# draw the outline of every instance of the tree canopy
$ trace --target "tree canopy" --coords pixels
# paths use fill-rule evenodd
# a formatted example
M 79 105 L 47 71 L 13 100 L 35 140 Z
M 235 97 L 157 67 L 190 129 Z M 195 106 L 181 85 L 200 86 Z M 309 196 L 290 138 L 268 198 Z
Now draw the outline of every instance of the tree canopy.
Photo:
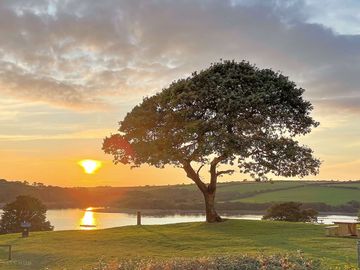
M 3 213 L 1 217 L 0 224 L 0 233 L 14 233 L 22 231 L 21 224 L 23 222 L 27 222 L 31 223 L 31 231 L 47 231 L 53 229 L 49 221 L 46 221 L 46 206 L 42 204 L 40 200 L 30 196 L 18 196 L 15 201 L 12 202 L 5 205 L 3 209 Z
M 275 204 L 270 207 L 267 211 L 266 215 L 263 216 L 263 219 L 270 220 L 282 221 L 299 222 L 313 222 L 317 221 L 318 212 L 315 210 L 310 208 L 308 209 L 301 209 L 302 204 L 294 202 L 287 202 L 285 203 Z
M 319 124 L 309 115 L 313 108 L 310 102 L 303 99 L 304 90 L 279 72 L 275 72 L 270 69 L 261 69 L 247 62 L 222 61 L 213 64 L 207 69 L 194 73 L 187 78 L 176 81 L 156 95 L 144 99 L 142 103 L 134 107 L 120 123 L 119 133 L 104 139 L 103 149 L 106 153 L 114 155 L 114 163 L 130 164 L 136 167 L 146 163 L 161 168 L 168 164 L 183 168 L 187 174 L 198 186 L 202 192 L 215 190 L 217 177 L 224 174 L 231 174 L 235 170 L 216 170 L 219 164 L 238 165 L 240 172 L 250 174 L 255 180 L 266 180 L 269 173 L 279 176 L 292 177 L 318 173 L 320 161 L 313 157 L 313 151 L 295 140 L 296 136 L 305 135 Z M 206 165 L 210 166 L 210 184 L 206 185 L 199 177 L 199 170 Z M 198 170 L 193 169 L 194 164 L 198 164 Z

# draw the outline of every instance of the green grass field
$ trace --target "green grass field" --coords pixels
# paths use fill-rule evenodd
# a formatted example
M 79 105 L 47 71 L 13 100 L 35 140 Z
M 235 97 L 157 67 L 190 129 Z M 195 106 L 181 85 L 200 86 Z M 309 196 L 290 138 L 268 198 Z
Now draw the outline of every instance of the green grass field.
M 285 181 L 274 181 L 272 182 L 248 182 L 226 183 L 222 183 L 218 185 L 218 192 L 222 192 L 237 191 L 242 194 L 247 194 L 245 193 L 260 191 L 269 190 L 273 190 L 287 188 L 294 188 L 303 186 L 307 184 L 306 182 L 298 181 L 291 181 L 293 182 Z
M 219 183 L 217 189 L 217 194 L 218 202 L 224 202 L 228 201 L 233 202 L 260 203 L 265 203 L 291 201 L 295 201 L 305 203 L 323 203 L 334 206 L 346 204 L 351 201 L 356 201 L 360 202 L 360 182 L 346 182 L 312 181 L 297 181 L 282 181 L 260 182 L 241 182 Z M 196 190 L 195 185 L 188 185 L 186 186 L 177 186 L 180 188 Z M 169 189 L 169 187 L 160 187 L 163 189 Z
M 359 201 L 360 197 L 360 189 L 352 189 L 337 187 L 339 188 L 318 186 L 314 185 L 314 186 L 299 187 L 295 189 L 275 191 L 266 193 L 262 193 L 254 196 L 237 200 L 233 200 L 236 201 L 254 203 L 277 202 L 294 201 L 306 203 L 309 202 L 322 202 L 331 205 L 337 205 L 344 204 L 352 200 Z
M 166 258 L 177 257 L 198 257 L 211 255 L 240 254 L 252 254 L 261 252 L 270 254 L 303 251 L 306 256 L 322 259 L 327 266 L 333 266 L 349 264 L 354 266 L 356 262 L 356 239 L 344 238 L 330 238 L 324 236 L 324 226 L 307 224 L 261 221 L 229 220 L 219 224 L 189 223 L 155 226 L 132 226 L 102 230 L 88 231 L 64 231 L 31 233 L 30 237 L 26 239 L 20 238 L 18 234 L 0 236 L 0 244 L 13 244 L 13 260 L 11 264 L 4 261 L 6 257 L 5 250 L 0 248 L 0 256 L 3 260 L 0 264 L 0 269 L 17 270 L 57 269 L 89 269 L 102 258 L 107 262 L 117 258 L 124 259 L 144 257 Z

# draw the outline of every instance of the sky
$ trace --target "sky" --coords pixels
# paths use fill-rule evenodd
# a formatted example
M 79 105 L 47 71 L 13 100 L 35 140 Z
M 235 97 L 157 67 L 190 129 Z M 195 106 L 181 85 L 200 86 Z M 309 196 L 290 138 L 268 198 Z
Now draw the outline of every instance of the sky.
M 126 165 L 112 165 L 111 157 L 104 154 L 101 149 L 103 138 L 117 131 L 119 120 L 145 97 L 156 93 L 173 81 L 187 76 L 196 70 L 200 70 L 221 59 L 247 60 L 261 68 L 270 68 L 281 72 L 306 90 L 305 96 L 314 106 L 313 117 L 322 124 L 300 141 L 314 149 L 315 155 L 323 161 L 319 174 L 305 179 L 351 180 L 360 179 L 360 1 L 356 0 L 266 0 L 122 0 L 0 0 L 0 178 L 66 186 L 98 186 L 102 185 L 123 186 L 190 183 L 181 169 L 173 168 L 158 169 L 145 166 L 132 170 Z M 78 164 L 81 159 L 102 160 L 103 164 L 96 174 L 86 175 Z M 236 174 L 220 179 L 224 181 L 245 179 L 243 175 Z

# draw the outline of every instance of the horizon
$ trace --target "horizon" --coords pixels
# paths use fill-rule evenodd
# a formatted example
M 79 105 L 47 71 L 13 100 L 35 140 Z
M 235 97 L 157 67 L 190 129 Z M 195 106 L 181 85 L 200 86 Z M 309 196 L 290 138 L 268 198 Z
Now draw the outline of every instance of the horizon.
M 39 187 L 34 183 L 39 184 L 44 184 L 45 187 L 49 187 L 72 188 L 135 188 L 156 187 L 160 187 L 183 186 L 188 186 L 192 185 L 195 186 L 196 184 L 192 182 L 187 183 L 183 182 L 184 183 L 164 184 L 154 184 L 123 186 L 100 185 L 96 186 L 72 186 L 50 185 L 45 184 L 47 183 L 37 182 L 30 182 L 26 180 L 12 179 L 1 179 L 0 177 L 0 181 L 4 180 L 9 183 L 22 183 L 27 182 L 27 185 L 35 187 Z M 243 180 L 233 180 L 221 182 L 217 183 L 220 185 L 223 184 L 253 184 L 262 183 L 275 184 L 278 182 L 311 182 L 322 183 L 320 182 L 329 183 L 351 183 L 356 182 L 354 183 L 360 182 L 360 179 L 348 180 L 331 180 L 321 179 L 317 180 L 305 179 L 283 179 L 281 180 L 277 179 L 273 179 L 268 181 L 260 181 L 250 180 L 245 181 Z
M 321 1 L 301 0 L 284 3 L 280 1 L 251 1 L 245 0 L 213 1 L 209 0 L 165 2 L 154 1 L 105 1 L 100 5 L 95 2 L 79 1 L 39 1 L 35 3 L 20 1 L 5 1 L 0 4 L 0 103 L 0 146 L 2 157 L 0 164 L 0 177 L 9 180 L 24 180 L 65 187 L 117 186 L 122 187 L 192 183 L 181 169 L 167 166 L 163 169 L 146 166 L 134 169 L 121 164 L 114 165 L 110 156 L 101 151 L 102 139 L 117 131 L 118 124 L 130 110 L 144 98 L 157 93 L 174 81 L 200 70 L 221 59 L 246 60 L 261 68 L 270 68 L 283 74 L 305 90 L 304 98 L 314 105 L 313 117 L 321 125 L 299 140 L 314 150 L 315 156 L 323 161 L 319 175 L 305 177 L 304 180 L 320 181 L 326 179 L 338 181 L 360 180 L 360 123 L 360 93 L 358 85 L 360 70 L 360 18 L 355 11 L 360 8 L 360 2 L 347 0 L 346 4 L 333 1 L 324 6 Z M 78 162 L 91 159 L 101 163 L 87 172 Z M 221 178 L 220 182 L 250 178 L 239 173 Z

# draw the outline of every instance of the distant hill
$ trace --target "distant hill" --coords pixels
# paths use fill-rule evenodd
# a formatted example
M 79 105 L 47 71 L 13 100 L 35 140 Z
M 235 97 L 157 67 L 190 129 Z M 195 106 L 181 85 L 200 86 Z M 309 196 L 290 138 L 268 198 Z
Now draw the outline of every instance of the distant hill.
M 46 186 L 40 183 L 30 185 L 26 182 L 16 181 L 7 181 L 3 179 L 0 182 L 0 205 L 13 200 L 19 195 L 30 195 L 38 198 L 50 208 L 81 208 L 91 206 L 101 206 L 125 209 L 199 210 L 204 208 L 202 195 L 194 185 L 179 185 L 132 187 L 89 187 L 67 188 L 52 186 Z M 219 183 L 217 191 L 217 209 L 222 210 L 236 210 L 263 211 L 275 202 L 294 201 L 303 203 L 305 207 L 311 207 L 323 212 L 333 212 L 356 213 L 360 207 L 360 181 L 343 182 L 331 181 L 293 181 L 251 182 L 237 182 Z
M 107 206 L 116 201 L 123 195 L 125 191 L 132 188 L 104 187 L 93 187 L 89 188 L 85 187 L 67 188 L 52 186 L 47 186 L 40 183 L 36 183 L 31 185 L 26 182 L 16 181 L 7 181 L 3 179 L 0 179 L 0 206 L 15 199 L 19 195 L 29 195 L 38 198 L 47 205 L 48 208 L 81 208 L 90 206 Z

